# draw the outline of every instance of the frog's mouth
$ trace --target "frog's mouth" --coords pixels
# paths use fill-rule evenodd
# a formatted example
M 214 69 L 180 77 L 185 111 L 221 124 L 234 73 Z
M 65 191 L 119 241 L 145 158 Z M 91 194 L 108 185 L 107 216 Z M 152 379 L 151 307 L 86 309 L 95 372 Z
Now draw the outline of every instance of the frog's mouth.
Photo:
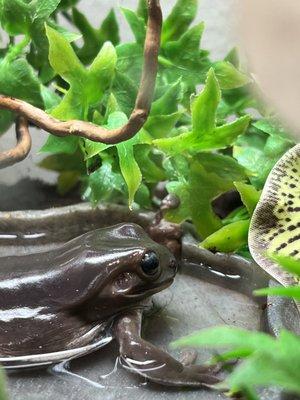
M 132 293 L 124 294 L 125 297 L 131 299 L 136 299 L 136 300 L 145 298 L 153 295 L 161 291 L 166 289 L 171 286 L 174 280 L 174 278 L 170 278 L 162 282 L 145 286 L 140 286 L 134 289 Z

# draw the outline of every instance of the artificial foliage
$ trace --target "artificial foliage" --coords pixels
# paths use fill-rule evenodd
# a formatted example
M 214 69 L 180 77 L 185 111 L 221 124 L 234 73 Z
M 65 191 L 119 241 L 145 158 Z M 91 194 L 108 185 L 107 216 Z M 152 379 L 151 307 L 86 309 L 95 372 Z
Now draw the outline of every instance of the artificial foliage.
M 295 395 L 300 395 L 300 337 L 286 330 L 282 330 L 276 339 L 265 333 L 249 331 L 231 327 L 223 326 L 205 330 L 180 339 L 173 343 L 173 347 L 208 347 L 221 349 L 221 354 L 213 358 L 212 363 L 226 362 L 238 359 L 242 361 L 235 367 L 233 371 L 220 386 L 229 390 L 233 393 L 243 392 L 248 400 L 259 399 L 256 390 L 263 387 L 277 387 Z M 255 295 L 260 296 L 268 295 L 277 296 L 283 296 L 297 300 L 300 300 L 300 286 L 293 286 L 288 288 L 278 287 L 256 290 Z M 300 278 L 300 262 L 291 257 L 282 256 L 271 254 L 270 256 L 286 270 L 298 279 Z
M 250 186 L 249 191 L 261 190 L 268 173 L 279 158 L 293 143 L 273 116 L 267 112 L 250 91 L 256 84 L 240 63 L 235 48 L 222 61 L 211 60 L 209 52 L 201 47 L 201 38 L 205 29 L 204 22 L 195 23 L 198 6 L 197 0 L 178 0 L 170 14 L 166 16 L 163 23 L 156 89 L 150 115 L 143 129 L 132 140 L 116 145 L 107 145 L 75 136 L 59 138 L 51 135 L 40 151 L 49 155 L 42 161 L 41 167 L 58 171 L 58 191 L 65 195 L 79 184 L 82 196 L 96 204 L 106 201 L 128 204 L 132 208 L 153 208 L 152 193 L 157 183 L 165 181 L 168 192 L 179 196 L 182 205 L 176 210 L 167 214 L 167 218 L 175 222 L 192 220 L 205 246 L 226 251 L 227 246 L 221 239 L 228 223 L 217 215 L 212 206 L 212 200 L 244 183 Z M 17 97 L 45 110 L 52 116 L 62 120 L 78 119 L 91 122 L 110 129 L 120 126 L 129 116 L 134 106 L 143 64 L 143 47 L 146 33 L 147 13 L 147 1 L 141 0 L 136 10 L 121 8 L 123 15 L 133 35 L 133 42 L 120 43 L 119 25 L 113 8 L 97 26 L 93 26 L 78 7 L 78 2 L 3 0 L 0 5 L 1 25 L 10 37 L 9 44 L 1 49 L 0 78 L 0 90 L 2 94 Z M 236 251 L 245 245 L 248 215 L 246 203 L 244 212 L 239 212 L 230 228 L 236 243 L 227 250 Z M 0 114 L 0 128 L 3 133 L 13 121 L 12 113 L 2 110 Z M 63 17 L 71 26 L 68 31 L 63 26 Z M 79 37 L 83 42 L 78 45 Z
M 77 136 L 59 137 L 50 135 L 40 151 L 46 155 L 39 167 L 58 172 L 57 189 L 61 195 L 67 195 L 72 190 L 79 190 L 83 200 L 89 201 L 95 206 L 104 202 L 125 204 L 132 209 L 156 209 L 155 188 L 163 181 L 168 193 L 176 195 L 180 201 L 179 208 L 166 212 L 165 219 L 179 223 L 189 221 L 194 225 L 201 245 L 209 250 L 240 253 L 250 258 L 247 246 L 250 220 L 270 171 L 280 158 L 294 143 L 273 112 L 263 105 L 254 94 L 257 85 L 253 77 L 241 63 L 236 49 L 231 50 L 224 59 L 213 61 L 208 50 L 202 48 L 201 41 L 206 23 L 195 21 L 198 10 L 198 0 L 178 0 L 170 13 L 165 16 L 162 29 L 156 87 L 150 114 L 143 128 L 132 139 L 116 144 L 105 144 Z M 120 9 L 134 38 L 129 42 L 121 42 L 119 24 L 114 8 L 94 27 L 80 9 L 80 0 L 0 0 L 0 24 L 4 32 L 0 54 L 0 94 L 23 100 L 45 111 L 51 116 L 64 121 L 75 119 L 96 124 L 109 130 L 125 125 L 135 105 L 144 60 L 143 53 L 148 15 L 146 0 L 140 0 L 136 10 Z M 258 385 L 276 385 L 299 394 L 300 370 L 299 338 L 285 331 L 277 340 L 261 333 L 251 333 L 222 328 L 179 341 L 177 345 L 217 345 L 231 347 L 225 358 L 243 357 L 247 360 L 226 381 L 233 392 L 243 389 L 249 398 L 257 398 L 252 387 Z M 227 215 L 218 215 L 213 202 L 230 190 L 240 194 L 240 204 Z M 14 122 L 15 117 L 10 111 L 0 109 L 0 133 L 4 133 Z M 261 294 L 269 293 L 300 298 L 298 288 L 265 289 Z M 291 260 L 279 260 L 291 272 L 299 275 L 299 265 L 295 266 Z M 101 16 L 101 0 L 96 11 Z

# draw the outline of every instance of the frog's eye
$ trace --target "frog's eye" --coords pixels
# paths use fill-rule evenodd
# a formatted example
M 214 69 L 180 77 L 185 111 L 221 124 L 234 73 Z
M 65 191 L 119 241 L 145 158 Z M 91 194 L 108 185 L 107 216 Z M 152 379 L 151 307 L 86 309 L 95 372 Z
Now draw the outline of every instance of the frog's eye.
M 159 268 L 159 259 L 156 253 L 154 252 L 148 252 L 146 253 L 145 253 L 141 261 L 141 265 L 140 263 L 141 268 L 144 273 L 145 274 L 151 276 L 155 275 L 158 272 Z

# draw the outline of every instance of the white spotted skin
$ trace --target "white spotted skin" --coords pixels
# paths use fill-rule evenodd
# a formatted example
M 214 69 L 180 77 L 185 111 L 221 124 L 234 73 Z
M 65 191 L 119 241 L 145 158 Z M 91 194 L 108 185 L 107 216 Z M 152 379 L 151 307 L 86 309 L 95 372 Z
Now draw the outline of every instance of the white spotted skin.
M 286 272 L 276 263 L 269 258 L 270 254 L 275 253 L 285 256 L 291 256 L 300 260 L 300 143 L 290 150 L 280 159 L 271 172 L 268 178 L 261 197 L 252 219 L 249 234 L 249 247 L 252 255 L 257 263 L 282 285 L 287 286 L 295 284 L 295 278 Z

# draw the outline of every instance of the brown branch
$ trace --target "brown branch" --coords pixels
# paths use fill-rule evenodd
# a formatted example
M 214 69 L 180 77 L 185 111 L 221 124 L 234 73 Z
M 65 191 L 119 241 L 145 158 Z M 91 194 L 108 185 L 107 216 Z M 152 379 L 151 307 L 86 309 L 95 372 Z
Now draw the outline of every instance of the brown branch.
M 23 117 L 18 117 L 16 123 L 16 129 L 17 145 L 12 149 L 0 153 L 0 169 L 2 169 L 15 164 L 22 161 L 26 158 L 29 153 L 31 149 L 31 137 L 29 132 L 27 120 Z
M 160 39 L 162 23 L 162 14 L 159 0 L 148 0 L 148 23 L 144 49 L 144 65 L 139 90 L 134 109 L 127 124 L 118 129 L 110 130 L 98 126 L 91 123 L 77 120 L 62 122 L 50 116 L 42 110 L 31 105 L 24 101 L 5 96 L 0 96 L 0 108 L 8 110 L 24 117 L 30 121 L 35 125 L 45 130 L 54 135 L 63 137 L 72 135 L 89 139 L 96 142 L 100 142 L 108 144 L 116 144 L 127 140 L 135 136 L 145 123 L 149 114 L 154 93 L 158 66 L 158 56 L 160 44 Z

